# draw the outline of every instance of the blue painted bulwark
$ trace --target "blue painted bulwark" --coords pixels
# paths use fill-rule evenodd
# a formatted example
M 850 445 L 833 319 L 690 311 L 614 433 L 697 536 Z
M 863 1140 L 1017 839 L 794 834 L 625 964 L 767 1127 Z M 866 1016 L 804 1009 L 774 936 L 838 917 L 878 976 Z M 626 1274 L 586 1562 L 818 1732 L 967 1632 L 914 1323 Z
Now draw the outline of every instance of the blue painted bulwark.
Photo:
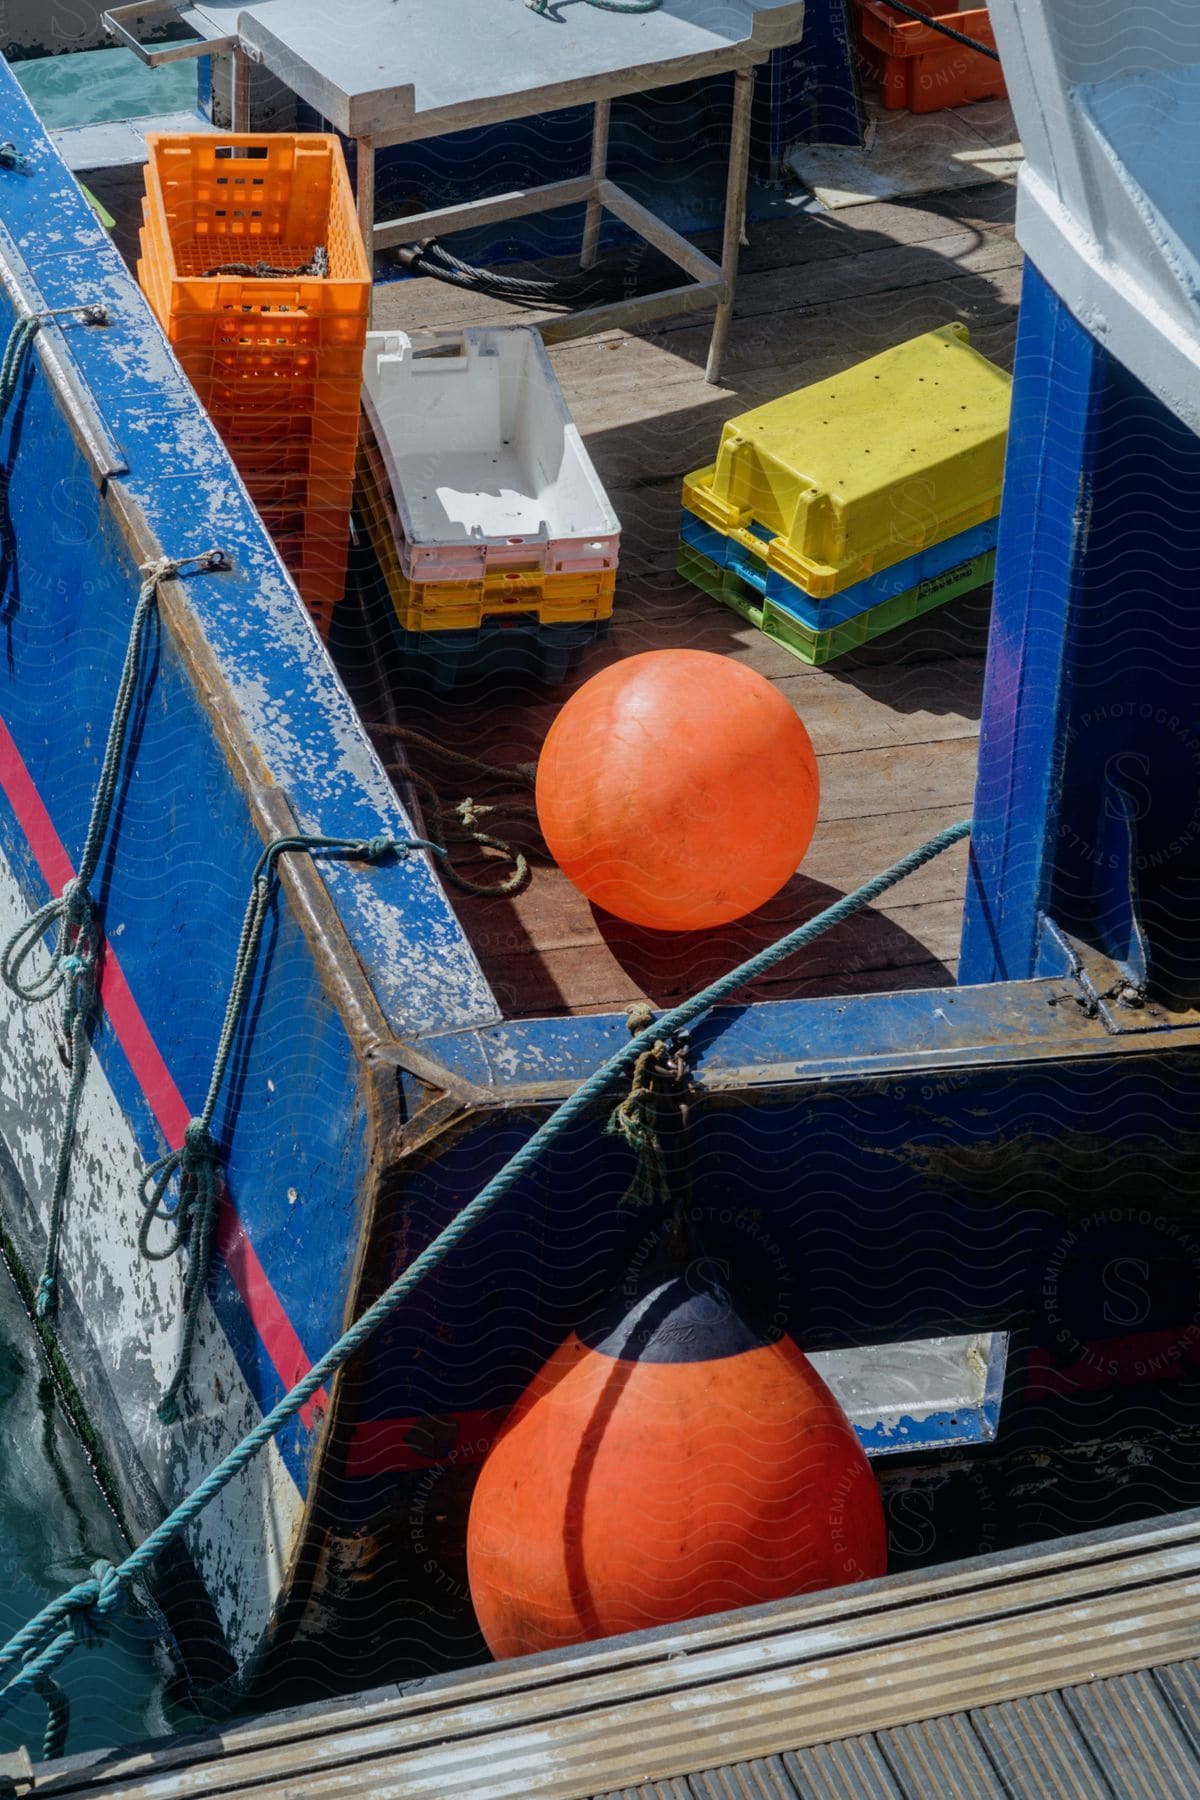
M 1200 440 L 1089 335 L 1031 267 L 1023 294 L 987 679 L 960 980 L 1024 979 L 1054 966 L 1057 951 L 1041 927 L 1047 914 L 1074 937 L 1125 964 L 1157 997 L 1186 1007 L 1200 995 L 1196 870 L 1200 865 L 1200 634 L 1196 623 L 1194 574 L 1200 535 Z

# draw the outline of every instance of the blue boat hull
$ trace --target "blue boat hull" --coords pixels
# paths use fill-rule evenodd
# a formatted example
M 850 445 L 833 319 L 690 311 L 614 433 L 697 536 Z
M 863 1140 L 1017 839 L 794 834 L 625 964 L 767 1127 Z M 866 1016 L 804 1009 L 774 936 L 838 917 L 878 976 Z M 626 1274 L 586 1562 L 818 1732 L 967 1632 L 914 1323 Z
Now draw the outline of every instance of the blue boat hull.
M 121 263 L 5 70 L 0 76 L 0 133 L 29 156 L 28 169 L 0 171 L 5 313 L 103 303 L 105 326 L 69 317 L 42 330 L 0 438 L 5 478 L 0 547 L 0 936 L 61 889 L 79 856 L 143 566 L 220 547 L 229 567 L 163 582 L 115 817 L 97 880 L 106 943 L 103 986 L 64 1218 L 62 1304 L 54 1329 L 134 1537 L 146 1532 L 480 1187 L 572 1087 L 624 1041 L 624 1016 L 505 1021 L 425 855 L 379 863 L 287 858 L 216 1128 L 228 1189 L 181 1422 L 163 1426 L 154 1413 L 180 1345 L 183 1269 L 138 1255 L 138 1181 L 202 1107 L 252 873 L 265 842 L 296 829 L 342 837 L 409 836 L 412 828 L 228 460 Z M 987 1468 L 1076 1467 L 1089 1494 L 1106 1479 L 1098 1445 L 1173 1443 L 1187 1424 L 1200 1330 L 1200 1258 L 1188 1198 L 1199 1158 L 1200 1029 L 1122 1031 L 1093 1003 L 1066 939 L 1048 933 L 1035 965 L 969 988 L 721 1007 L 696 1029 L 695 1207 L 718 1256 L 746 1264 L 801 1343 L 815 1350 L 969 1331 L 1010 1330 L 1015 1350 L 998 1446 L 958 1454 L 982 1534 L 1021 1531 L 1018 1476 L 991 1479 Z M 209 1602 L 193 1667 L 202 1680 L 246 1680 L 287 1644 L 323 1643 L 339 1616 L 392 1668 L 444 1664 L 478 1654 L 462 1567 L 463 1524 L 474 1472 L 510 1402 L 615 1273 L 644 1253 L 645 1221 L 621 1206 L 630 1164 L 598 1115 L 562 1142 L 190 1535 L 187 1555 Z M 24 1008 L 3 993 L 0 1191 L 8 1247 L 32 1278 L 45 1245 L 50 1174 L 67 1094 L 54 1005 Z M 895 1545 L 923 1518 L 940 1543 L 927 1452 L 947 1431 L 918 1421 L 889 1482 Z M 1168 1453 L 1147 1452 L 1162 1494 Z

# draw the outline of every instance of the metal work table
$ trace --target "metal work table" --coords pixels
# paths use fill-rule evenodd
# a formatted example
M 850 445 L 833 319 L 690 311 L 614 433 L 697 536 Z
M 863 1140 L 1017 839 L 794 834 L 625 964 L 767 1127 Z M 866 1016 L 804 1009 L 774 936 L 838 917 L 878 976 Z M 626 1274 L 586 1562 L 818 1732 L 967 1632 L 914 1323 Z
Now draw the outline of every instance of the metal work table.
M 139 45 L 139 23 L 177 16 L 203 39 L 182 54 L 210 48 L 261 64 L 358 145 L 358 207 L 368 248 L 380 249 L 408 240 L 587 202 L 580 261 L 586 268 L 594 259 L 605 209 L 670 258 L 689 279 L 663 292 L 592 307 L 543 325 L 548 341 L 709 306 L 717 307 L 706 375 L 716 381 L 731 314 L 745 208 L 753 69 L 775 49 L 800 39 L 804 0 L 668 0 L 648 14 L 618 14 L 580 0 L 555 0 L 550 13 L 538 15 L 522 0 L 450 0 L 401 6 L 394 0 L 306 0 L 144 0 L 106 14 L 114 34 L 152 62 L 180 54 L 182 46 Z M 611 100 L 664 85 L 728 73 L 735 76 L 722 254 L 719 266 L 606 177 Z M 396 220 L 375 221 L 374 168 L 376 150 L 483 124 L 511 121 L 578 103 L 594 108 L 591 168 L 584 176 Z

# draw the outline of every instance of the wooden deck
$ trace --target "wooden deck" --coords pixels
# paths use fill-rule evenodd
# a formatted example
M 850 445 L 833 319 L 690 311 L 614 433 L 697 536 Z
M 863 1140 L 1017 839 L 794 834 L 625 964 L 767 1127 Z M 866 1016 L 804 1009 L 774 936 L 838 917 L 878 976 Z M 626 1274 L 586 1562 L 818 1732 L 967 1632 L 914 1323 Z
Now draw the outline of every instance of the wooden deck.
M 511 900 L 452 896 L 503 1008 L 512 1015 L 615 1009 L 641 996 L 660 1006 L 685 996 L 971 808 L 989 594 L 964 598 L 822 671 L 807 667 L 680 580 L 674 571 L 681 476 L 711 458 L 723 420 L 954 318 L 968 323 L 975 346 L 1010 367 L 1022 260 L 1012 233 L 1013 186 L 998 183 L 950 195 L 753 225 L 739 283 L 738 308 L 720 389 L 703 382 L 708 317 L 676 320 L 638 333 L 610 332 L 551 350 L 555 371 L 624 526 L 613 637 L 585 663 L 581 679 L 607 662 L 653 647 L 684 645 L 729 653 L 770 677 L 792 699 L 811 732 L 822 772 L 822 815 L 802 872 L 759 916 L 703 937 L 670 938 L 597 915 L 549 862 L 528 816 L 511 831 L 497 818 L 493 828 L 534 852 L 533 876 L 526 890 Z M 757 993 L 775 998 L 940 984 L 956 970 L 965 860 L 962 849 L 941 859 L 771 977 Z M 504 680 L 442 697 L 392 674 L 359 689 L 364 716 L 401 722 L 496 764 L 531 762 L 567 689 Z M 411 327 L 531 316 L 424 279 L 378 288 L 374 325 Z M 424 751 L 412 752 L 413 765 L 450 796 L 490 797 Z

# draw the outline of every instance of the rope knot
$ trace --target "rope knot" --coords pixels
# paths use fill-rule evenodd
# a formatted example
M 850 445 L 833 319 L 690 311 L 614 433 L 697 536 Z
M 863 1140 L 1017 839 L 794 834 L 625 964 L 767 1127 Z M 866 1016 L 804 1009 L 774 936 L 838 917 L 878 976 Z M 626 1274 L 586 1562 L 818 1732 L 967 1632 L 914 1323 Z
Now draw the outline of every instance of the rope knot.
M 658 1130 L 659 1096 L 655 1083 L 656 1072 L 667 1049 L 665 1041 L 657 1040 L 638 1055 L 634 1065 L 630 1090 L 611 1112 L 605 1128 L 607 1135 L 618 1135 L 638 1158 L 635 1173 L 621 1204 L 643 1206 L 671 1199 L 665 1157 Z
M 77 930 L 90 926 L 95 919 L 95 905 L 86 883 L 78 876 L 72 876 L 61 890 L 62 917 L 65 924 Z
M 463 827 L 469 831 L 473 830 L 479 822 L 497 810 L 494 804 L 477 802 L 469 795 L 455 806 L 455 813 Z
M 91 1581 L 79 1585 L 77 1601 L 70 1608 L 68 1620 L 76 1642 L 90 1648 L 98 1647 L 108 1637 L 114 1618 L 124 1610 L 125 1600 L 124 1586 L 115 1567 L 105 1559 L 99 1559 L 91 1565 Z
M 76 981 L 87 981 L 96 965 L 99 949 L 99 933 L 95 901 L 86 883 L 78 877 L 74 877 L 64 886 L 60 899 L 61 904 L 59 945 L 56 954 L 58 965 L 64 977 Z
M 654 1010 L 645 1000 L 630 1002 L 626 1008 L 627 1027 L 632 1038 L 653 1026 L 656 1016 Z
M 196 1165 L 202 1162 L 215 1164 L 220 1160 L 218 1147 L 209 1127 L 202 1118 L 193 1117 L 185 1128 L 183 1145 L 179 1154 L 181 1179 L 196 1172 Z
M 402 854 L 408 847 L 398 844 L 391 836 L 378 836 L 364 841 L 362 848 L 363 859 L 373 863 L 381 861 L 390 853 Z
M 210 1268 L 220 1188 L 221 1156 L 206 1118 L 193 1117 L 186 1126 L 182 1145 L 150 1165 L 140 1183 L 143 1211 L 138 1240 L 140 1253 L 151 1261 L 166 1261 L 187 1245 L 188 1256 L 183 1288 L 184 1325 L 182 1349 L 176 1371 L 157 1408 L 159 1421 L 170 1424 L 179 1418 L 179 1401 Z M 160 1249 L 151 1248 L 148 1235 L 156 1222 L 166 1227 L 166 1240 Z M 178 1191 L 174 1208 L 166 1204 L 170 1184 L 178 1176 Z

